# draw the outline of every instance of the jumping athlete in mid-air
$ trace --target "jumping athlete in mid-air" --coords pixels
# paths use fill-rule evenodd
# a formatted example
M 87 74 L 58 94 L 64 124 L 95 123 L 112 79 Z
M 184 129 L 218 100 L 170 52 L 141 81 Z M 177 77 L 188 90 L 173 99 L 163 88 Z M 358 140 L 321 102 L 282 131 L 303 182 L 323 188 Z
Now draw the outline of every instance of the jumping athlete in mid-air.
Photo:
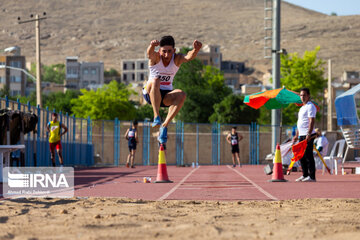
M 160 41 L 153 39 L 147 49 L 147 55 L 149 59 L 149 79 L 145 85 L 143 91 L 144 98 L 148 103 L 152 105 L 154 116 L 154 121 L 151 127 L 160 127 L 160 132 L 158 140 L 161 144 L 167 143 L 167 126 L 180 110 L 185 102 L 186 95 L 181 89 L 174 89 L 172 84 L 174 77 L 178 70 L 181 64 L 193 60 L 196 56 L 202 46 L 202 43 L 196 40 L 193 43 L 193 50 L 190 51 L 185 55 L 175 53 L 175 39 L 171 36 L 163 36 Z M 162 124 L 159 112 L 160 107 L 169 107 L 168 115 Z M 160 46 L 159 51 L 155 51 L 156 46 Z

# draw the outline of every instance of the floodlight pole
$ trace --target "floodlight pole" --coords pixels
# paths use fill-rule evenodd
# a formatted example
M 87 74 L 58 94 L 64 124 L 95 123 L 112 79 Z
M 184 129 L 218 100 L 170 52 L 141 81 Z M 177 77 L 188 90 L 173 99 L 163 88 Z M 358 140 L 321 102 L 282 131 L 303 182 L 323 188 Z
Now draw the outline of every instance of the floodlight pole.
M 332 117 L 333 109 L 332 105 L 333 99 L 332 80 L 332 63 L 330 58 L 328 61 L 328 88 L 327 105 L 328 109 L 327 114 L 327 129 L 328 131 L 332 131 L 334 130 L 333 128 Z
M 43 20 L 47 18 L 45 17 L 41 17 L 37 14 L 34 19 L 27 20 L 23 21 L 20 21 L 20 17 L 18 17 L 18 23 L 21 24 L 35 21 L 36 42 L 36 95 L 37 103 L 41 108 L 42 106 L 41 87 L 41 67 L 40 48 L 40 20 Z M 30 18 L 34 17 L 31 13 Z M 45 16 L 46 14 L 44 11 L 43 15 Z
M 279 0 L 273 0 L 273 20 L 272 43 L 272 69 L 273 89 L 280 88 L 280 52 L 279 54 L 280 48 L 280 32 L 281 23 L 280 19 L 281 5 L 280 7 L 281 1 Z M 277 128 L 280 124 L 280 110 L 274 108 L 271 113 L 272 135 L 272 151 L 275 152 L 276 146 L 279 140 L 279 136 Z

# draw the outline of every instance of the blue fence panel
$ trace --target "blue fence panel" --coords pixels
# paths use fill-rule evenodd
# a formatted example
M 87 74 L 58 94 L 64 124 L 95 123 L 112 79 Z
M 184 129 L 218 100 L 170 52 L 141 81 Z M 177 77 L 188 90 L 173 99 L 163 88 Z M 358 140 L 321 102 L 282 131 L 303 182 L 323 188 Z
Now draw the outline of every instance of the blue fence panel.
M 120 151 L 126 150 L 120 143 L 122 136 L 120 136 L 120 121 L 107 121 L 105 126 L 103 120 L 98 121 L 98 132 L 96 136 L 95 126 L 90 118 L 84 119 L 77 118 L 60 112 L 59 117 L 60 121 L 68 127 L 69 131 L 62 137 L 64 164 L 68 166 L 76 165 L 91 166 L 94 162 L 94 154 L 95 148 L 100 158 L 109 152 L 109 147 L 114 148 L 114 152 L 110 153 L 110 159 L 100 161 L 96 158 L 97 164 L 104 162 L 113 165 L 118 166 L 120 161 Z M 190 162 L 218 165 L 230 162 L 230 153 L 223 153 L 229 150 L 229 146 L 226 141 L 226 132 L 229 127 L 225 124 L 213 123 L 212 125 L 208 124 L 193 124 L 193 127 L 181 121 L 176 122 L 175 141 L 175 150 L 173 144 L 168 146 L 172 154 L 171 158 L 172 162 L 175 153 L 176 165 L 182 165 Z M 29 103 L 26 105 L 6 99 L 1 99 L 2 106 L 10 107 L 22 110 L 33 110 L 39 117 L 36 134 L 27 133 L 24 140 L 26 145 L 25 154 L 25 166 L 51 166 L 48 138 L 48 133 L 46 130 L 46 125 L 51 119 L 51 111 L 37 107 L 31 107 Z M 249 158 L 249 164 L 259 164 L 263 158 L 268 147 L 269 129 L 264 130 L 264 126 L 256 123 L 252 123 L 249 125 L 243 125 L 242 132 L 249 137 L 249 142 L 242 146 L 246 153 L 246 163 Z M 139 145 L 139 149 L 142 153 L 142 165 L 150 165 L 150 158 L 157 158 L 157 145 L 155 135 L 151 130 L 149 121 L 143 122 L 142 137 L 142 141 Z M 95 145 L 93 145 L 93 133 Z M 56 156 L 57 165 L 59 163 Z
M 142 159 L 143 165 L 150 165 L 150 122 L 146 120 L 145 120 L 143 124 L 143 140 L 142 145 L 143 143 Z

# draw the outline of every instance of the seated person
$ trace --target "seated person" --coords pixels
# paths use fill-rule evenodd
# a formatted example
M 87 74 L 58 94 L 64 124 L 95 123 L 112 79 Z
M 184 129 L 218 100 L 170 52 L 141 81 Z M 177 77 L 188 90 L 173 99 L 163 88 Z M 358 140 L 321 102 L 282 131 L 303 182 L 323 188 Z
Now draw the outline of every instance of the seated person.
M 321 133 L 319 129 L 315 129 L 315 130 L 317 137 L 314 141 L 314 145 L 321 155 L 323 157 L 327 155 L 329 142 L 325 136 L 326 132 Z M 316 158 L 315 163 L 316 161 L 316 168 L 318 169 L 322 168 L 322 164 L 323 164 L 317 155 L 318 154 L 314 151 L 315 156 Z

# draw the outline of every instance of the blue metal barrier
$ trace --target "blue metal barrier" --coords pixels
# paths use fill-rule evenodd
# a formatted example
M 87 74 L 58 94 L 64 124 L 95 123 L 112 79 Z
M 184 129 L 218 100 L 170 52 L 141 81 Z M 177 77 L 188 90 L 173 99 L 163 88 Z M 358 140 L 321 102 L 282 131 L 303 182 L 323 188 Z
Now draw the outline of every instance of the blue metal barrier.
M 221 125 L 216 122 L 215 121 L 212 125 L 212 164 L 215 165 L 220 165 L 221 163 L 220 155 L 221 151 L 221 137 L 220 139 L 221 133 L 221 129 L 220 131 Z
M 115 118 L 114 125 L 114 164 L 115 166 L 119 166 L 119 161 L 120 143 L 120 123 L 118 119 L 119 118 Z
M 210 143 L 210 125 L 194 124 L 192 129 L 186 123 L 186 141 L 196 141 L 196 156 L 195 152 L 190 155 L 186 154 L 187 149 L 184 149 L 185 143 L 185 123 L 181 121 L 176 121 L 175 143 L 176 148 L 175 155 L 177 165 L 184 165 L 184 156 L 186 156 L 186 161 L 190 160 L 199 163 L 203 157 L 202 151 L 208 151 L 202 149 L 208 149 L 211 143 L 211 162 L 209 161 L 210 153 L 207 152 L 206 163 L 216 165 L 224 163 L 227 157 L 224 153 L 226 150 L 225 138 L 221 131 L 222 127 L 229 124 L 220 124 L 216 122 L 211 125 L 211 141 Z M 68 127 L 69 131 L 62 137 L 64 164 L 68 166 L 75 165 L 91 166 L 94 162 L 94 146 L 92 145 L 93 131 L 93 121 L 89 118 L 85 119 L 81 119 L 59 112 L 59 120 Z M 51 165 L 48 138 L 48 133 L 46 130 L 46 125 L 51 119 L 50 117 L 53 110 L 36 108 L 30 106 L 30 102 L 23 106 L 19 101 L 11 103 L 6 97 L 6 107 L 12 106 L 18 109 L 24 109 L 33 110 L 39 118 L 36 134 L 27 134 L 25 138 L 26 149 L 25 152 L 25 164 L 28 166 L 47 166 Z M 259 164 L 260 147 L 260 137 L 259 126 L 256 122 L 249 125 L 249 164 Z M 150 124 L 146 119 L 143 124 L 141 149 L 142 153 L 142 165 L 150 165 L 150 151 L 157 151 L 155 143 L 151 145 Z M 121 139 L 120 132 L 121 123 L 117 118 L 113 121 L 109 121 L 114 124 L 113 128 L 114 134 L 109 138 L 113 138 L 114 144 L 114 154 L 109 158 L 114 158 L 113 165 L 118 166 L 120 161 Z M 94 140 L 98 144 L 96 149 L 100 156 L 104 156 L 109 135 L 105 136 L 104 133 L 105 128 L 103 119 L 99 121 L 101 128 Z M 112 159 L 106 159 L 105 164 Z M 202 147 L 200 152 L 199 146 Z M 206 144 L 202 143 L 206 140 Z
M 147 120 L 145 120 L 143 124 L 143 143 L 142 159 L 143 165 L 150 165 L 150 122 Z
M 256 122 L 252 122 L 250 125 L 250 131 L 249 129 L 250 134 L 249 134 L 250 136 L 249 153 L 249 163 L 252 164 L 259 164 L 259 126 Z
M 200 125 L 196 124 L 196 165 L 199 165 L 199 126 Z
M 68 128 L 73 130 L 72 132 L 68 131 L 62 138 L 64 164 L 68 166 L 80 165 L 83 166 L 90 166 L 94 164 L 94 160 L 93 153 L 94 151 L 92 143 L 92 123 L 89 117 L 88 120 L 87 141 L 86 143 L 82 141 L 82 131 L 83 125 L 81 118 L 79 123 L 74 116 L 72 122 L 67 112 L 65 116 L 59 111 L 59 121 L 68 127 Z M 42 109 L 38 106 L 34 109 L 34 113 L 38 116 L 38 121 L 35 134 L 28 133 L 24 138 L 24 143 L 26 147 L 24 152 L 25 158 L 25 166 L 51 166 L 50 152 L 48 139 L 47 124 L 51 121 L 49 108 Z M 7 96 L 5 98 L 5 107 L 9 108 L 11 102 L 13 110 L 14 109 L 26 111 L 33 111 L 29 101 L 27 104 L 21 104 L 19 100 L 15 102 L 10 101 Z M 76 124 L 79 124 L 80 131 L 77 140 L 76 135 Z M 56 155 L 56 161 L 58 162 L 57 153 Z M 55 112 L 54 108 L 53 112 Z
M 176 144 L 176 164 L 179 165 L 184 165 L 184 124 L 182 121 L 178 120 L 176 123 L 176 134 L 175 138 Z

